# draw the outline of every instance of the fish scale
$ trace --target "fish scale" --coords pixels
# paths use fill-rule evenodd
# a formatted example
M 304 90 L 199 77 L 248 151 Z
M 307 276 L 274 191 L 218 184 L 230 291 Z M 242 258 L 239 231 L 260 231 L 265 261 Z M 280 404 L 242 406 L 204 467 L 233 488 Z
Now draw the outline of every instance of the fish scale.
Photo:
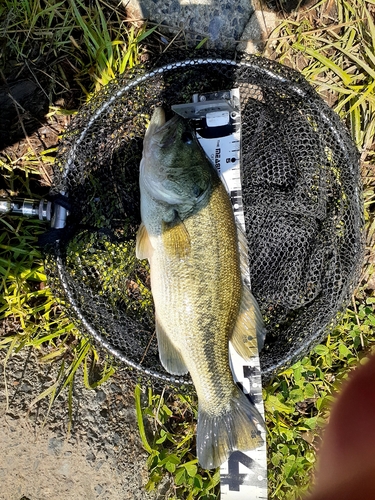
M 228 336 L 223 343 L 222 334 L 223 329 L 228 332 L 232 329 L 238 310 L 240 295 L 240 286 L 239 265 L 236 247 L 235 233 L 232 234 L 232 244 L 223 248 L 219 243 L 221 235 L 228 234 L 228 217 L 232 217 L 231 208 L 226 197 L 222 197 L 226 202 L 220 211 L 220 217 L 210 218 L 210 210 L 204 209 L 184 222 L 189 233 L 193 234 L 198 227 L 197 237 L 192 244 L 191 255 L 187 262 L 164 258 L 150 262 L 153 295 L 158 315 L 168 316 L 172 333 L 171 340 L 176 343 L 183 338 L 181 349 L 187 349 L 191 354 L 188 365 L 191 376 L 195 371 L 209 375 L 202 379 L 202 387 L 210 386 L 211 399 L 220 399 L 227 378 L 229 386 L 232 379 L 227 354 L 227 348 Z M 211 350 L 210 357 L 194 353 L 197 340 L 195 333 L 199 328 L 206 331 L 205 343 Z M 191 300 L 191 305 L 194 309 L 194 316 L 188 314 L 180 304 L 184 304 L 187 294 Z M 223 313 L 223 306 L 232 303 L 231 312 Z M 221 252 L 221 267 L 216 266 L 216 255 Z M 195 383 L 198 394 L 202 389 Z M 219 181 L 217 189 L 224 189 Z M 179 287 L 180 282 L 185 282 L 184 288 Z M 219 385 L 216 379 L 221 379 Z M 222 216 L 226 212 L 227 218 Z M 224 328 L 220 326 L 224 323 Z M 218 390 L 221 395 L 217 395 Z

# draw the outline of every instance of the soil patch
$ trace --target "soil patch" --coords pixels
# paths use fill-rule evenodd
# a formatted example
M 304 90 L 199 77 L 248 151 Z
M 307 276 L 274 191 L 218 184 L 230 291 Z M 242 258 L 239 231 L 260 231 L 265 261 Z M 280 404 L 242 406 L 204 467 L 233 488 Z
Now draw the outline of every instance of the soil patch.
M 146 454 L 142 448 L 137 428 L 134 405 L 133 386 L 124 374 L 116 373 L 109 382 L 94 390 L 85 390 L 82 381 L 77 381 L 74 391 L 72 425 L 69 430 L 68 399 L 67 391 L 57 398 L 49 412 L 47 398 L 31 406 L 32 401 L 56 380 L 56 367 L 39 364 L 34 352 L 25 349 L 4 363 L 5 353 L 0 351 L 1 366 L 5 369 L 0 381 L 0 462 L 1 500 L 73 500 L 79 499 L 122 500 L 154 498 L 144 490 L 147 479 Z

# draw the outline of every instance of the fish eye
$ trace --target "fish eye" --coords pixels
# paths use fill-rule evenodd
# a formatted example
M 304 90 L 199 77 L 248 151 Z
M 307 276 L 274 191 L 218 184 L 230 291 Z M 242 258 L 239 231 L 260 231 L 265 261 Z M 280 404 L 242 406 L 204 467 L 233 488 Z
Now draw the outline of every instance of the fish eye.
M 194 185 L 193 190 L 193 192 L 194 196 L 198 198 L 203 192 L 203 191 L 200 186 L 196 185 Z
M 186 144 L 191 144 L 193 141 L 193 137 L 191 133 L 191 132 L 186 131 L 182 133 L 181 138 L 182 142 L 184 142 Z

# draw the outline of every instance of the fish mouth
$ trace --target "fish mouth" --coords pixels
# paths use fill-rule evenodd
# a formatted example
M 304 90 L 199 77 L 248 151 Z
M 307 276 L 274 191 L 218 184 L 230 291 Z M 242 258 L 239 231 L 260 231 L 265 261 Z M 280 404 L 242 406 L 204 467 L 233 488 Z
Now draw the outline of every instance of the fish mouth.
M 164 131 L 169 129 L 173 126 L 179 121 L 180 117 L 177 115 L 173 116 L 170 120 L 167 121 L 164 109 L 161 107 L 157 107 L 154 111 L 148 128 L 145 136 L 156 138 L 155 136 L 162 136 L 159 141 L 162 143 L 163 136 Z
M 153 112 L 149 127 L 153 127 L 157 130 L 163 127 L 163 126 L 166 122 L 166 117 L 164 109 L 161 107 L 157 107 Z

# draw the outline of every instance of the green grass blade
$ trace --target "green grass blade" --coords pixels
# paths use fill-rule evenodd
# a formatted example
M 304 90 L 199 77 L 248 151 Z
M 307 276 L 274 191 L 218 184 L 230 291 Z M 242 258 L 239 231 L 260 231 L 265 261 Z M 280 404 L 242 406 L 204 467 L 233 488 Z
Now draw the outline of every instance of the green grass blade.
M 356 63 L 362 70 L 373 78 L 375 78 L 375 69 L 374 69 L 368 65 L 365 61 L 360 58 L 353 53 L 340 46 L 339 44 L 333 44 L 333 46 L 344 54 L 350 59 Z M 364 49 L 367 50 L 367 47 Z
M 305 47 L 305 46 L 299 43 L 294 43 L 293 48 L 303 53 L 305 53 L 313 57 L 324 65 L 325 67 L 330 69 L 336 74 L 340 77 L 345 85 L 352 85 L 352 76 L 347 73 L 330 59 L 329 59 L 316 50 L 309 47 Z
M 142 443 L 146 451 L 151 454 L 153 450 L 152 449 L 147 439 L 144 425 L 143 418 L 141 402 L 141 388 L 139 384 L 137 384 L 135 388 L 135 401 L 137 421 L 139 431 Z
M 144 40 L 152 34 L 159 26 L 160 25 L 157 25 L 153 27 L 143 32 L 142 32 L 135 38 L 134 43 L 138 44 Z

